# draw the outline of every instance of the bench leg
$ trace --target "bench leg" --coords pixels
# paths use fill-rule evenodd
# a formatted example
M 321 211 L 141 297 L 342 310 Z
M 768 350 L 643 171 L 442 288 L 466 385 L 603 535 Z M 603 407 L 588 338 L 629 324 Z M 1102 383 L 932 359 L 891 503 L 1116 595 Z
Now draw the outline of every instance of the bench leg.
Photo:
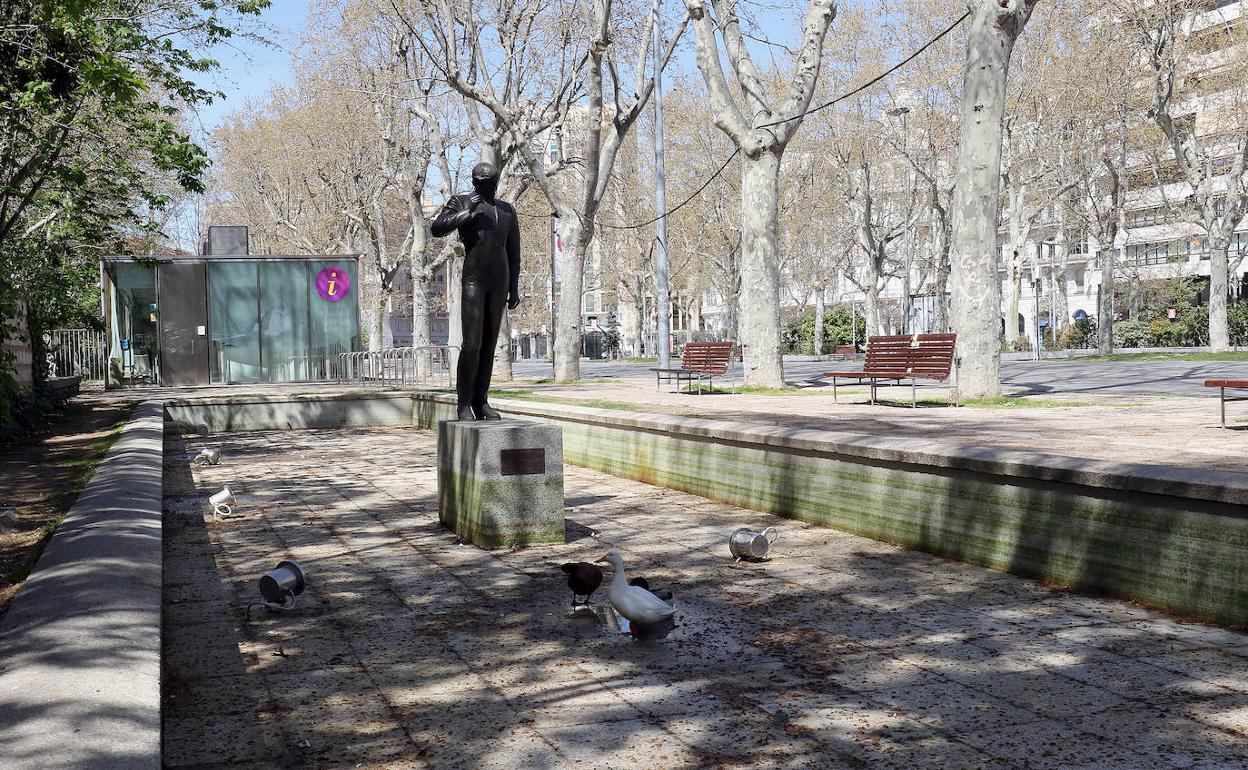
M 833 378 L 834 398 L 834 403 L 838 403 L 837 386 L 837 378 L 835 377 Z
M 916 390 L 916 384 L 914 380 L 912 380 L 912 408 L 917 408 L 917 402 L 915 390 Z
M 1220 399 L 1221 421 L 1221 427 L 1226 429 L 1225 405 L 1226 401 L 1225 392 L 1225 387 L 1220 387 Z

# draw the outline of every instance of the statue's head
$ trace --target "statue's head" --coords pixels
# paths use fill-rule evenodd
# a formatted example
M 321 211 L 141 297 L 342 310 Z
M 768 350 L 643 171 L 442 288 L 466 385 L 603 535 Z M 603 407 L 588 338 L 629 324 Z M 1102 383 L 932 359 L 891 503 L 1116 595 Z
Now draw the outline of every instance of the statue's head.
M 472 182 L 474 190 L 486 198 L 492 200 L 497 191 L 499 183 L 499 171 L 494 164 L 487 162 L 482 162 L 473 167 L 472 174 Z

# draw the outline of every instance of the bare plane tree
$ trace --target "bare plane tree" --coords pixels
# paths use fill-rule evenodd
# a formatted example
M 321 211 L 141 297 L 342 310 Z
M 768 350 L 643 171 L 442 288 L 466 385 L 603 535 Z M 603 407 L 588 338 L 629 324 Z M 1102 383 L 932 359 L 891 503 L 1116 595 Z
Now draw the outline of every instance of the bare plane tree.
M 782 388 L 784 384 L 780 328 L 780 265 L 778 237 L 779 174 L 784 151 L 799 129 L 817 87 L 825 36 L 838 8 L 835 0 L 810 0 L 794 70 L 783 96 L 768 94 L 763 77 L 749 52 L 738 14 L 738 0 L 704 0 L 685 0 L 696 36 L 698 67 L 709 90 L 715 125 L 731 138 L 741 155 L 742 246 L 741 257 L 741 340 L 744 345 L 744 379 L 747 385 Z M 720 54 L 721 43 L 737 83 L 731 86 L 722 64 Z
M 1207 234 L 1210 263 L 1209 330 L 1211 349 L 1216 352 L 1230 350 L 1227 310 L 1229 251 L 1236 229 L 1248 209 L 1248 178 L 1244 177 L 1248 160 L 1248 89 L 1242 53 L 1232 53 L 1232 63 L 1214 64 L 1202 61 L 1195 22 L 1197 15 L 1211 6 L 1195 0 L 1162 0 L 1146 3 L 1136 0 L 1121 0 L 1124 19 L 1133 28 L 1153 74 L 1151 117 L 1164 135 L 1183 180 L 1190 189 L 1186 207 Z M 1245 43 L 1241 27 L 1232 17 L 1222 18 L 1220 10 L 1209 28 L 1223 46 L 1241 48 Z M 1210 95 L 1204 108 L 1211 114 L 1199 115 L 1189 100 L 1194 88 Z
M 961 109 L 961 132 L 957 183 L 952 214 L 951 277 L 953 292 L 951 327 L 958 335 L 958 387 L 961 398 L 992 397 L 1000 395 L 1001 317 L 1001 287 L 998 271 L 1000 255 L 997 232 L 1000 203 L 1000 175 L 1002 148 L 1002 122 L 1006 101 L 1006 86 L 1011 53 L 1038 0 L 970 0 L 971 27 L 967 42 Z
M 412 31 L 435 57 L 442 75 L 452 87 L 490 113 L 558 218 L 562 245 L 559 308 L 555 341 L 555 378 L 562 381 L 579 379 L 581 319 L 585 261 L 596 227 L 596 219 L 623 140 L 629 134 L 653 93 L 653 75 L 646 76 L 651 25 L 648 20 L 634 45 L 622 46 L 620 24 L 613 17 L 613 0 L 594 0 L 588 21 L 581 14 L 582 6 L 569 2 L 521 2 L 517 0 L 459 4 L 438 0 L 423 5 L 423 29 L 411 22 Z M 548 173 L 545 151 L 540 157 L 533 149 L 532 140 L 551 128 L 563 158 L 571 107 L 577 106 L 581 132 L 575 184 L 562 184 Z M 682 20 L 661 59 L 667 63 L 684 27 Z M 621 58 L 632 55 L 633 67 L 622 69 Z M 496 38 L 498 46 L 485 50 Z

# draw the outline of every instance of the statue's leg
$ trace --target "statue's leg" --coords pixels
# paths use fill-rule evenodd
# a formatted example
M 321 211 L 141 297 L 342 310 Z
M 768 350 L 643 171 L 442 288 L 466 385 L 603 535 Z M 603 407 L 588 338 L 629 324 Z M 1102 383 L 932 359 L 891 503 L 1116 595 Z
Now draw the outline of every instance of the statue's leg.
M 462 331 L 462 345 L 458 363 L 456 384 L 458 412 L 459 419 L 475 419 L 472 410 L 474 384 L 477 380 L 486 318 L 486 293 L 484 287 L 478 282 L 465 280 L 462 285 L 461 315 Z
M 472 391 L 471 405 L 478 419 L 499 419 L 500 415 L 488 405 L 487 400 L 492 373 L 493 362 L 506 301 L 506 289 L 496 289 L 487 293 L 484 304 L 483 325 L 476 377 Z

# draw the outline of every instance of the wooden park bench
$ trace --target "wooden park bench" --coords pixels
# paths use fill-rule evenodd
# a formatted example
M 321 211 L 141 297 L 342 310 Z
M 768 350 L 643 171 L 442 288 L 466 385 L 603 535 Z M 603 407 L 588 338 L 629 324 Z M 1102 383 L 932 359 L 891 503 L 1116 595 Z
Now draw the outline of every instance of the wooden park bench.
M 682 351 L 680 367 L 670 368 L 651 368 L 656 374 L 656 390 L 660 387 L 660 382 L 676 380 L 678 391 L 682 380 L 691 384 L 697 381 L 699 395 L 702 391 L 701 382 L 706 379 L 709 383 L 709 389 L 713 390 L 713 377 L 726 375 L 730 365 L 734 343 L 730 341 L 720 342 L 687 342 Z
M 857 355 L 858 351 L 855 345 L 836 345 L 834 349 L 833 355 L 842 360 Z
M 878 386 L 903 385 L 908 379 L 912 392 L 912 407 L 917 407 L 915 388 L 920 380 L 941 384 L 948 382 L 954 367 L 956 334 L 916 334 L 912 335 L 875 336 L 869 337 L 864 368 L 859 371 L 825 371 L 822 376 L 833 378 L 834 400 L 836 400 L 838 379 L 850 379 L 869 383 L 871 391 L 871 404 L 876 404 Z
M 1232 396 L 1228 398 L 1226 392 L 1228 389 L 1235 390 L 1248 390 L 1248 380 L 1214 379 L 1216 380 L 1207 380 L 1203 383 L 1205 387 L 1217 387 L 1220 391 L 1221 413 L 1221 427 L 1226 428 L 1226 403 L 1237 401 L 1248 401 L 1248 396 Z

